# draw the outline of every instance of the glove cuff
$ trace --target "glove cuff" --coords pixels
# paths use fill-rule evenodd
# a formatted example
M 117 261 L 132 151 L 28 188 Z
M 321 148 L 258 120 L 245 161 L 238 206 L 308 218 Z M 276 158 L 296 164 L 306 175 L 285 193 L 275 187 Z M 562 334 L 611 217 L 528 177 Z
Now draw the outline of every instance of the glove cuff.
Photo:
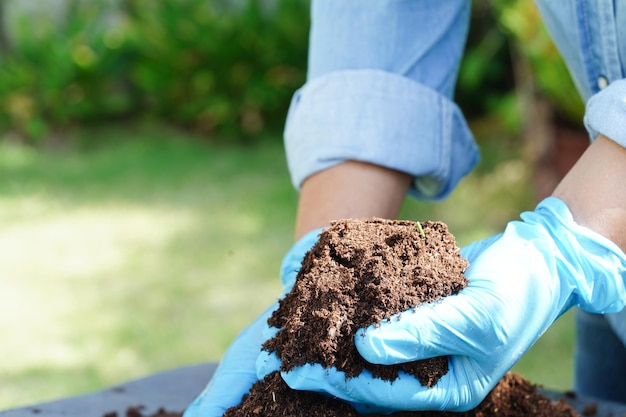
M 558 254 L 555 258 L 558 274 L 574 287 L 572 303 L 587 311 L 598 314 L 617 312 L 623 309 L 626 304 L 626 255 L 617 245 L 607 238 L 594 231 L 575 222 L 569 209 L 563 201 L 554 197 L 548 197 L 539 204 L 534 212 L 525 213 L 522 217 L 526 223 L 540 223 L 550 235 L 555 243 Z

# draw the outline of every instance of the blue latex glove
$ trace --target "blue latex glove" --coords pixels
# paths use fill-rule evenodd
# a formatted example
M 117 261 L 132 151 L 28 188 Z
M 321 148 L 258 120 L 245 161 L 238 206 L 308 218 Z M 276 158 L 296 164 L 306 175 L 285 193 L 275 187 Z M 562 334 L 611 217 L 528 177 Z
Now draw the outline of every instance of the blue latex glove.
M 241 332 L 229 347 L 223 357 L 210 382 L 204 390 L 184 412 L 183 417 L 221 417 L 227 409 L 240 403 L 243 395 L 249 392 L 252 385 L 258 380 L 256 370 L 256 362 L 262 346 L 269 337 L 266 331 L 268 327 L 267 321 L 278 306 L 277 301 L 257 318 L 254 322 Z M 288 293 L 293 286 L 304 256 L 317 242 L 320 230 L 316 230 L 309 233 L 299 240 L 284 257 L 281 267 L 281 281 L 283 285 L 283 292 L 281 297 Z
M 427 410 L 465 411 L 478 405 L 503 376 L 558 317 L 574 305 L 590 312 L 601 313 L 621 311 L 626 301 L 626 255 L 611 241 L 575 223 L 567 207 L 561 200 L 551 197 L 539 204 L 535 211 L 522 214 L 522 221 L 511 222 L 503 233 L 464 248 L 461 253 L 471 262 L 466 274 L 470 284 L 459 293 L 434 304 L 424 305 L 358 333 L 355 339 L 356 346 L 365 359 L 373 363 L 388 365 L 447 355 L 449 359 L 449 372 L 432 388 L 423 387 L 414 377 L 404 374 L 391 383 L 374 378 L 366 371 L 356 378 L 346 379 L 343 373 L 316 365 L 306 365 L 281 374 L 291 388 L 324 392 L 357 405 L 358 411 Z M 277 359 L 265 354 L 259 357 L 259 375 L 275 367 Z

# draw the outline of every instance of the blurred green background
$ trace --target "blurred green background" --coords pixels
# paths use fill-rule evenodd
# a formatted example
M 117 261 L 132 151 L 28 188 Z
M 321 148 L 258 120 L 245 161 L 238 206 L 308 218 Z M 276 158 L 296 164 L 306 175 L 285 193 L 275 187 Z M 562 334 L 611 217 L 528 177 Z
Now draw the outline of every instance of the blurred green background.
M 0 346 L 0 410 L 91 391 L 172 367 L 218 360 L 236 334 L 280 294 L 278 275 L 281 258 L 291 245 L 297 195 L 290 182 L 282 146 L 281 130 L 292 93 L 305 81 L 309 2 L 289 0 L 159 0 L 58 0 L 46 2 L 7 0 L 0 2 Z M 505 223 L 534 206 L 538 197 L 534 177 L 536 138 L 528 138 L 529 127 L 535 123 L 528 110 L 538 102 L 546 103 L 554 120 L 578 127 L 582 106 L 572 94 L 571 83 L 530 2 L 501 0 L 473 2 L 472 26 L 456 94 L 481 147 L 483 160 L 446 201 L 438 203 L 405 202 L 400 218 L 446 221 L 461 246 L 500 231 Z M 532 381 L 562 391 L 571 387 L 573 340 L 572 318 L 569 312 L 545 334 L 515 369 Z

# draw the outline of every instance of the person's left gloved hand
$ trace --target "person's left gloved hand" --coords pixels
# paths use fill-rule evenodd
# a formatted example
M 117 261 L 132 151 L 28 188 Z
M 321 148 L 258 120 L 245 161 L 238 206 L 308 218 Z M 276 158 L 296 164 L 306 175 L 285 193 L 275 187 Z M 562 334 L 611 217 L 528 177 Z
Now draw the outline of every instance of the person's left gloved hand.
M 240 403 L 244 394 L 248 393 L 252 385 L 257 381 L 256 362 L 264 342 L 269 338 L 266 333 L 268 317 L 279 307 L 276 301 L 250 325 L 240 333 L 227 350 L 205 390 L 200 394 L 184 412 L 183 417 L 221 417 L 227 409 Z M 294 284 L 304 256 L 317 242 L 320 230 L 316 230 L 309 233 L 296 242 L 283 259 L 281 267 L 281 281 L 283 285 L 283 292 L 281 297 L 290 291 Z
M 511 222 L 503 233 L 462 249 L 462 254 L 471 263 L 465 274 L 470 282 L 459 294 L 447 297 L 438 303 L 421 305 L 392 319 L 358 332 L 354 342 L 362 356 L 371 363 L 389 365 L 448 355 L 449 371 L 431 388 L 422 386 L 416 378 L 400 372 L 400 377 L 391 383 L 373 377 L 366 370 L 358 377 L 346 379 L 344 374 L 334 369 L 326 369 L 317 364 L 309 364 L 281 374 L 290 388 L 323 392 L 349 402 L 360 411 L 438 410 L 465 411 L 478 405 L 504 375 L 559 316 L 574 305 L 593 313 L 618 312 L 626 303 L 626 255 L 612 242 L 594 232 L 575 223 L 565 203 L 552 197 L 541 202 L 536 210 L 522 214 L 522 221 Z M 261 354 L 258 364 L 259 375 L 276 368 L 276 355 Z

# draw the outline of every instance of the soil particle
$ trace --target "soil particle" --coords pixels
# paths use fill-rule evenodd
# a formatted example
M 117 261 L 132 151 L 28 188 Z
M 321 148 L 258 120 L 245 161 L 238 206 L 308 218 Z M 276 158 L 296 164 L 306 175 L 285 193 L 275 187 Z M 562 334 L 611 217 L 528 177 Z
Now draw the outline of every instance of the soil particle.
M 583 408 L 582 412 L 584 416 L 590 416 L 588 417 L 594 416 L 597 414 L 598 408 L 597 403 L 593 402 L 588 404 Z
M 468 281 L 463 273 L 468 266 L 446 225 L 440 222 L 424 222 L 420 223 L 373 218 L 361 220 L 344 220 L 335 222 L 321 234 L 318 242 L 305 257 L 293 288 L 281 301 L 268 323 L 281 330 L 262 347 L 267 351 L 276 353 L 281 360 L 281 370 L 289 370 L 306 363 L 316 363 L 344 371 L 349 379 L 367 370 L 380 379 L 393 381 L 401 371 L 415 375 L 424 386 L 433 386 L 448 370 L 447 358 L 443 357 L 396 366 L 371 365 L 362 359 L 352 342 L 358 330 L 391 318 L 395 314 L 456 294 L 466 286 Z M 283 381 L 279 372 L 273 372 L 255 384 L 239 405 L 226 411 L 223 417 L 272 417 L 276 416 L 311 417 L 357 416 L 356 411 L 346 403 L 317 393 L 291 390 Z M 503 416 L 573 417 L 578 415 L 564 401 L 554 402 L 538 392 L 535 386 L 516 374 L 508 373 L 478 407 L 466 413 L 424 412 L 400 412 L 393 414 L 401 417 L 462 416 L 484 417 Z

